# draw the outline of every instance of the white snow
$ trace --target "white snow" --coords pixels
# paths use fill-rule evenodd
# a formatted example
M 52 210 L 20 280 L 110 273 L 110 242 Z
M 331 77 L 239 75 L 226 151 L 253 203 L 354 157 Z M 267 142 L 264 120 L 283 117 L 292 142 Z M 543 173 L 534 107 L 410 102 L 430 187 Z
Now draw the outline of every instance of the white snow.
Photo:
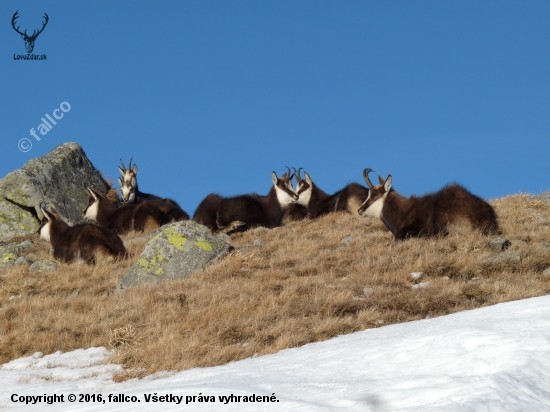
M 66 411 L 181 411 L 435 411 L 550 411 L 550 295 L 429 319 L 363 331 L 267 356 L 248 359 L 213 368 L 200 368 L 173 374 L 166 373 L 140 380 L 114 383 L 111 378 L 122 367 L 103 363 L 109 352 L 102 347 L 44 356 L 40 353 L 4 364 L 0 370 L 0 409 L 32 412 L 45 410 Z M 24 396 L 64 395 L 64 402 L 51 405 L 45 403 L 27 404 L 10 400 L 13 394 L 24 401 Z M 219 397 L 232 395 L 239 396 L 275 396 L 278 402 L 269 403 L 235 402 L 224 404 Z M 181 395 L 182 404 L 146 402 L 146 396 Z M 123 394 L 128 397 L 135 396 L 139 403 L 115 403 L 107 401 L 109 394 Z M 78 402 L 79 394 L 101 395 L 105 403 Z M 199 402 L 199 396 L 215 396 L 215 402 Z M 67 402 L 70 394 L 77 395 L 77 403 Z M 196 400 L 186 404 L 186 399 L 193 396 Z

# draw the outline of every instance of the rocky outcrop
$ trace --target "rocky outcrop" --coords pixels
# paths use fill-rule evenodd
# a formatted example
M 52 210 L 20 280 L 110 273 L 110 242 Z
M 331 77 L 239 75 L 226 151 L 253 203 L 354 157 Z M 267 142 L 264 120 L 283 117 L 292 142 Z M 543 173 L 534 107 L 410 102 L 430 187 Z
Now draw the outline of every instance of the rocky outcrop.
M 91 187 L 102 193 L 106 193 L 108 185 L 86 156 L 83 150 L 77 143 L 70 142 L 61 145 L 42 157 L 30 160 L 20 169 L 13 171 L 0 180 L 0 241 L 16 236 L 23 235 L 35 232 L 38 228 L 42 214 L 39 207 L 41 202 L 45 201 L 48 206 L 54 206 L 63 218 L 72 225 L 83 221 L 81 214 L 87 203 L 86 187 Z
M 501 237 L 495 237 L 490 243 L 490 245 L 494 250 L 499 251 L 503 251 L 507 249 L 511 244 L 512 243 L 508 240 Z
M 201 270 L 206 266 L 224 257 L 229 251 L 233 249 L 231 245 L 220 239 L 213 236 L 210 230 L 204 226 L 192 221 L 183 221 L 169 224 L 162 227 L 153 233 L 144 251 L 130 269 L 120 280 L 116 291 L 136 286 L 159 283 L 177 279 L 187 278 L 193 273 Z
M 489 257 L 479 262 L 483 265 L 511 264 L 516 264 L 520 263 L 522 259 L 520 251 L 507 251 L 498 254 L 494 256 Z

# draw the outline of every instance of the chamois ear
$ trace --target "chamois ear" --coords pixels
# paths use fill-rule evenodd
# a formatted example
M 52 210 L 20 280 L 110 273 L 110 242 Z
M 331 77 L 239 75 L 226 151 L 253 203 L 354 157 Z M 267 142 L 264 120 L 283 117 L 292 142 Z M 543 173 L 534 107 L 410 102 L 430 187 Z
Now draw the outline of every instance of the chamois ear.
M 124 175 L 124 170 L 119 166 L 117 166 L 119 171 L 120 171 L 121 175 Z
M 46 209 L 45 211 L 45 206 L 41 206 L 40 208 L 44 216 L 47 220 L 51 220 L 51 218 L 50 214 Z
M 137 164 L 134 164 L 133 171 L 134 174 L 137 174 L 138 170 Z
M 122 185 L 123 187 L 123 180 L 121 176 L 120 178 L 119 176 L 118 181 L 121 187 Z
M 311 186 L 312 184 L 312 180 L 307 172 L 304 172 L 304 176 L 307 183 Z
M 272 174 L 272 180 L 274 185 L 278 185 L 277 184 L 279 180 L 277 176 L 275 171 L 273 171 Z
M 96 200 L 98 200 L 98 195 L 93 189 L 89 188 L 87 189 L 91 197 L 92 197 Z
M 386 192 L 389 192 L 391 190 L 392 184 L 392 177 L 390 173 L 387 178 L 384 184 L 384 188 Z
M 52 206 L 50 209 L 50 215 L 54 216 L 55 217 L 59 217 L 59 215 L 56 209 Z
M 380 175 L 378 177 L 380 185 L 384 185 L 385 181 Z

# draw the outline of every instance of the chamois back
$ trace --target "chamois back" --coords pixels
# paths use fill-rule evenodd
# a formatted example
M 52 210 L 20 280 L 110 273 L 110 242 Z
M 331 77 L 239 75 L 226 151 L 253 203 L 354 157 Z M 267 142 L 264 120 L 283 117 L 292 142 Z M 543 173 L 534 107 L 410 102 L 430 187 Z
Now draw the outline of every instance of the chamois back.
M 341 211 L 346 211 L 353 214 L 358 215 L 358 209 L 368 196 L 368 189 L 356 183 L 349 184 L 342 189 L 331 195 L 328 194 L 319 188 L 312 180 L 308 173 L 304 171 L 304 179 L 300 175 L 301 168 L 294 172 L 297 180 L 297 185 L 296 192 L 299 196 L 298 204 L 306 207 L 309 215 L 313 218 L 321 216 L 329 213 Z
M 152 202 L 145 202 L 138 204 L 126 204 L 118 208 L 108 199 L 100 193 L 90 188 L 88 190 L 89 199 L 88 204 L 83 212 L 83 216 L 87 218 L 95 221 L 101 226 L 114 231 L 119 234 L 124 234 L 132 230 L 148 232 L 173 221 L 172 217 L 166 213 L 156 204 Z
M 194 221 L 207 227 L 211 230 L 216 230 L 217 226 L 216 222 L 217 212 L 221 206 L 222 197 L 215 193 L 211 193 L 204 198 L 201 202 L 197 208 L 193 217 Z
M 261 226 L 270 228 L 280 226 L 284 212 L 288 206 L 298 200 L 298 196 L 292 187 L 291 182 L 292 176 L 288 168 L 288 174 L 284 173 L 279 179 L 276 172 L 272 172 L 272 180 L 273 184 L 270 190 L 266 196 L 259 195 L 255 193 L 242 195 L 229 198 L 221 198 L 220 205 L 216 217 L 216 223 L 219 230 L 233 230 L 236 228 L 243 230 L 254 227 Z
M 255 193 L 229 197 L 222 197 L 215 193 L 211 193 L 201 201 L 194 215 L 193 220 L 208 227 L 214 232 L 222 232 L 227 233 L 237 230 L 245 230 L 256 226 L 275 227 L 280 225 L 284 211 L 291 203 L 296 201 L 298 197 L 292 188 L 290 170 L 288 168 L 288 174 L 284 173 L 279 179 L 274 171 L 272 177 L 273 186 L 265 197 Z
M 127 253 L 122 241 L 117 234 L 107 229 L 91 224 L 79 224 L 72 227 L 65 223 L 53 207 L 50 212 L 41 207 L 44 216 L 40 226 L 38 232 L 43 239 L 50 241 L 54 252 L 55 257 L 66 262 L 70 262 L 79 258 L 88 263 L 95 263 L 99 254 L 104 254 L 115 259 L 123 258 L 127 257 Z
M 392 178 L 390 174 L 386 180 L 379 177 L 380 185 L 374 187 L 368 178 L 369 169 L 365 169 L 364 175 L 366 181 L 370 188 L 370 192 L 368 197 L 359 209 L 358 213 L 381 219 L 386 226 L 394 235 L 396 239 L 405 239 L 409 237 L 433 236 L 441 234 L 445 235 L 450 224 L 466 220 L 474 228 L 479 230 L 483 234 L 499 234 L 496 214 L 492 206 L 478 196 L 474 195 L 458 184 L 450 184 L 437 192 L 418 197 L 405 198 L 392 188 Z

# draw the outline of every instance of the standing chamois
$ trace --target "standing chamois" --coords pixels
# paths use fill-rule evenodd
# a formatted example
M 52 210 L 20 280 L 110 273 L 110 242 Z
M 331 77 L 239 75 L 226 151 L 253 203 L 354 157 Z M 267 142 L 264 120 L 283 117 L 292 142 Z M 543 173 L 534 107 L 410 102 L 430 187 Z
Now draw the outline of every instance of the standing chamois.
M 79 258 L 88 263 L 95 263 L 98 253 L 102 253 L 115 259 L 127 257 L 127 253 L 122 241 L 116 233 L 102 227 L 92 224 L 79 224 L 71 227 L 63 220 L 52 206 L 50 213 L 41 206 L 41 209 L 44 216 L 37 232 L 44 239 L 50 242 L 53 249 L 54 257 L 66 262 L 70 262 Z
M 118 178 L 121 190 L 122 202 L 129 204 L 138 204 L 147 201 L 157 204 L 162 210 L 167 210 L 171 218 L 177 221 L 189 219 L 189 215 L 173 200 L 168 198 L 162 198 L 158 196 L 141 192 L 138 188 L 137 177 L 138 168 L 136 163 L 132 168 L 132 163 L 133 157 L 131 159 L 127 170 L 121 158 L 120 160 L 122 167 L 117 167 L 122 175 L 123 176 Z M 168 206 L 162 209 L 162 205 L 166 205 Z
M 307 212 L 312 219 L 332 212 L 343 211 L 347 211 L 358 216 L 358 208 L 367 198 L 370 190 L 356 183 L 352 183 L 332 195 L 326 193 L 313 183 L 307 172 L 304 172 L 304 180 L 300 176 L 301 168 L 294 172 L 297 181 L 296 192 L 300 197 L 297 203 L 307 208 Z
M 118 208 L 105 196 L 89 187 L 88 190 L 89 199 L 88 204 L 82 213 L 84 217 L 96 222 L 101 226 L 120 234 L 124 234 L 132 230 L 148 232 L 154 230 L 163 225 L 169 223 L 173 220 L 167 212 L 161 209 L 159 205 L 155 203 L 146 201 L 137 205 L 133 204 L 125 204 Z
M 484 234 L 499 234 L 496 215 L 492 206 L 482 199 L 472 194 L 464 188 L 455 184 L 449 185 L 437 192 L 419 197 L 413 196 L 407 199 L 392 189 L 392 176 L 388 175 L 385 181 L 379 176 L 380 185 L 375 187 L 369 180 L 368 174 L 373 169 L 365 169 L 363 173 L 366 182 L 370 189 L 369 196 L 359 209 L 357 213 L 381 219 L 388 229 L 393 233 L 396 240 L 401 240 L 411 237 L 426 237 L 438 235 L 446 235 L 448 225 L 462 219 L 468 220 L 472 227 L 478 229 Z
M 275 227 L 280 225 L 283 214 L 288 205 L 297 201 L 298 197 L 292 188 L 290 170 L 289 168 L 287 173 L 283 174 L 279 179 L 274 171 L 272 177 L 273 185 L 266 197 L 255 193 L 226 198 L 213 193 L 209 195 L 201 202 L 196 211 L 193 220 L 208 227 L 214 232 L 222 232 L 227 233 L 237 230 L 245 230 L 256 226 Z

